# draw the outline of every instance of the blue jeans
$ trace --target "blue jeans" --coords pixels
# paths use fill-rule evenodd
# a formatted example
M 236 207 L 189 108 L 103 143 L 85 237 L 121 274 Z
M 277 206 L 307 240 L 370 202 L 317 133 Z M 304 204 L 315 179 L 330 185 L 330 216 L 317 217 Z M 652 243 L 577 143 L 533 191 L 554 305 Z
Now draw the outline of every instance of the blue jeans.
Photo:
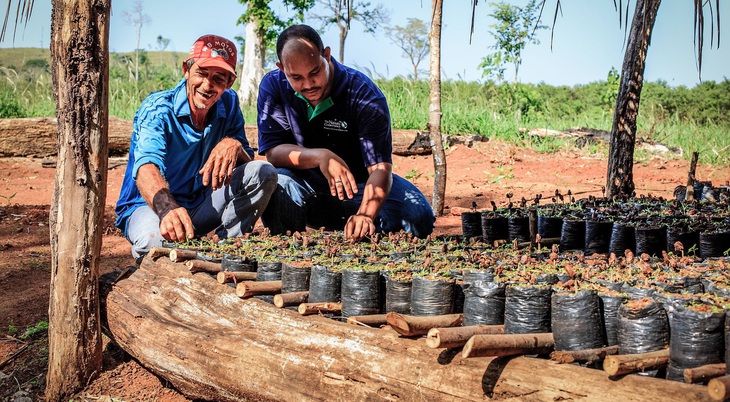
M 269 205 L 262 216 L 262 223 L 275 234 L 305 230 L 307 226 L 315 228 L 324 228 L 328 230 L 343 230 L 349 216 L 356 214 L 362 200 L 365 183 L 358 183 L 358 193 L 351 199 L 340 200 L 331 196 L 327 181 L 318 169 L 300 170 L 292 170 L 284 168 L 278 168 L 279 179 L 277 188 L 269 201 Z M 433 232 L 435 217 L 426 197 L 413 184 L 397 175 L 393 174 L 393 181 L 390 193 L 374 220 L 376 230 L 383 232 L 396 232 L 402 229 L 423 239 Z
M 249 162 L 234 169 L 230 184 L 214 191 L 209 185 L 204 192 L 204 200 L 199 206 L 188 211 L 192 221 L 196 236 L 204 235 L 214 230 L 220 238 L 235 237 L 251 231 L 265 208 L 276 187 L 277 177 L 276 169 L 270 163 L 258 160 Z M 126 235 L 132 246 L 132 255 L 136 258 L 147 253 L 151 247 L 161 246 L 163 239 L 159 231 L 160 219 L 150 206 L 146 205 L 136 209 L 128 219 Z

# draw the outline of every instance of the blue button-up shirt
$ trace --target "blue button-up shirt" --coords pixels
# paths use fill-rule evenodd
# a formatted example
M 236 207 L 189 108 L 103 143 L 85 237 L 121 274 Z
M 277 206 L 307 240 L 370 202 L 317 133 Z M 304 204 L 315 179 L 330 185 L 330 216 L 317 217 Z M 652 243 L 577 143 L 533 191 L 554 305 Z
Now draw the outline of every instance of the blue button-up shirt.
M 196 208 L 203 200 L 203 191 L 202 176 L 198 173 L 207 160 L 213 148 L 225 137 L 234 138 L 241 142 L 245 151 L 253 158 L 253 152 L 245 136 L 244 122 L 236 92 L 227 89 L 213 107 L 212 117 L 202 132 L 196 128 L 192 120 L 190 107 L 187 97 L 186 80 L 182 79 L 175 88 L 152 93 L 143 102 L 136 114 L 134 119 L 128 163 L 116 208 L 117 217 L 116 226 L 126 232 L 126 221 L 135 209 L 146 204 L 136 185 L 137 175 L 140 166 L 150 163 L 155 164 L 168 183 L 171 193 L 179 205 L 188 209 Z

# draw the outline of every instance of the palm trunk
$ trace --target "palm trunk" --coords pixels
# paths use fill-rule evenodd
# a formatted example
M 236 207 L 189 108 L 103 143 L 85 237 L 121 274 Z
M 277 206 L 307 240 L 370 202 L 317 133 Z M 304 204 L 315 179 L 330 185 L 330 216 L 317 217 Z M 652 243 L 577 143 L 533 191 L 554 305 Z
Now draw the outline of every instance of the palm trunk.
M 257 20 L 252 16 L 246 24 L 246 30 L 243 66 L 239 79 L 239 87 L 238 94 L 240 105 L 254 105 L 257 101 L 259 84 L 263 77 L 264 73 L 265 51 L 266 47 L 265 42 L 265 32 Z
M 428 125 L 435 170 L 432 206 L 434 212 L 437 217 L 443 214 L 447 175 L 446 160 L 441 134 L 441 119 L 442 115 L 441 106 L 440 48 L 441 39 L 442 11 L 443 4 L 442 0 L 432 0 L 432 17 L 430 37 L 430 95 L 429 118 Z
M 606 196 L 610 197 L 625 195 L 630 195 L 634 192 L 633 171 L 633 160 L 635 144 L 638 112 L 647 52 L 650 42 L 653 27 L 661 0 L 637 0 L 635 12 L 632 23 L 622 68 L 620 85 L 616 105 L 611 133 L 607 174 Z
M 58 159 L 50 218 L 50 230 L 52 253 L 52 271 L 49 310 L 49 348 L 46 401 L 64 400 L 89 383 L 102 369 L 102 343 L 99 312 L 99 259 L 102 238 L 103 212 L 106 196 L 108 156 L 108 69 L 109 65 L 108 34 L 111 0 L 53 0 L 51 46 L 53 90 L 58 120 Z

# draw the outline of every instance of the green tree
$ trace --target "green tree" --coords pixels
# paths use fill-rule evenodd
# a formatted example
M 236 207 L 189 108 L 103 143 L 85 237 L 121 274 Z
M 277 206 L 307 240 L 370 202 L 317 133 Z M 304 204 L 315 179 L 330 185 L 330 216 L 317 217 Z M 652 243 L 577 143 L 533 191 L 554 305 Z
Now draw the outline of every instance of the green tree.
M 168 46 L 169 46 L 170 40 L 169 38 L 165 38 L 161 35 L 158 35 L 157 39 L 156 37 L 157 49 L 160 51 L 165 51 Z
M 345 43 L 350 27 L 352 21 L 357 21 L 363 24 L 365 32 L 374 34 L 378 28 L 388 23 L 390 18 L 388 13 L 382 4 L 378 4 L 374 6 L 369 2 L 365 1 L 347 0 L 318 0 L 325 10 L 325 13 L 310 15 L 310 18 L 321 22 L 321 29 L 325 30 L 331 25 L 336 24 L 339 30 L 339 62 L 344 63 L 345 58 L 344 53 Z
M 539 6 L 535 0 L 530 0 L 526 7 L 519 7 L 502 2 L 488 4 L 493 7 L 493 12 L 489 16 L 495 19 L 496 23 L 490 25 L 490 35 L 497 41 L 491 48 L 497 50 L 483 58 L 479 66 L 483 71 L 483 75 L 500 81 L 504 81 L 505 64 L 512 64 L 514 68 L 514 82 L 518 81 L 519 68 L 522 62 L 521 54 L 527 44 L 539 44 L 536 34 L 540 30 L 548 27 L 540 24 Z
M 413 67 L 413 80 L 418 81 L 418 67 L 422 61 L 429 52 L 428 35 L 428 28 L 423 20 L 415 18 L 408 18 L 408 22 L 406 26 L 386 27 L 386 35 L 403 51 L 403 55 L 409 59 Z
M 238 20 L 238 24 L 245 24 L 246 29 L 243 52 L 243 68 L 239 78 L 238 94 L 241 105 L 250 105 L 256 103 L 258 92 L 258 85 L 263 77 L 266 55 L 267 44 L 275 39 L 279 31 L 294 22 L 303 20 L 304 13 L 314 5 L 314 0 L 283 0 L 284 6 L 293 11 L 293 16 L 286 18 L 278 15 L 270 8 L 268 0 L 239 0 L 247 9 Z

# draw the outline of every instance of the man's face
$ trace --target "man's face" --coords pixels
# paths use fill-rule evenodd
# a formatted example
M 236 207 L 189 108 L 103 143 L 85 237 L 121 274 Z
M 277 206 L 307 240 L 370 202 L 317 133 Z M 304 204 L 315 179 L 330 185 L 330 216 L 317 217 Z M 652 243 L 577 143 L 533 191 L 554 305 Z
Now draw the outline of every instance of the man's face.
M 232 75 L 227 71 L 218 67 L 199 67 L 196 62 L 185 72 L 187 95 L 191 107 L 201 110 L 209 110 L 221 96 L 226 89 L 230 88 L 229 82 Z
M 282 52 L 282 60 L 277 63 L 277 67 L 285 73 L 288 81 L 294 90 L 303 96 L 314 106 L 328 97 L 330 92 L 332 71 L 330 61 L 330 48 L 327 46 L 322 54 L 313 46 L 299 39 L 299 43 L 288 43 Z

